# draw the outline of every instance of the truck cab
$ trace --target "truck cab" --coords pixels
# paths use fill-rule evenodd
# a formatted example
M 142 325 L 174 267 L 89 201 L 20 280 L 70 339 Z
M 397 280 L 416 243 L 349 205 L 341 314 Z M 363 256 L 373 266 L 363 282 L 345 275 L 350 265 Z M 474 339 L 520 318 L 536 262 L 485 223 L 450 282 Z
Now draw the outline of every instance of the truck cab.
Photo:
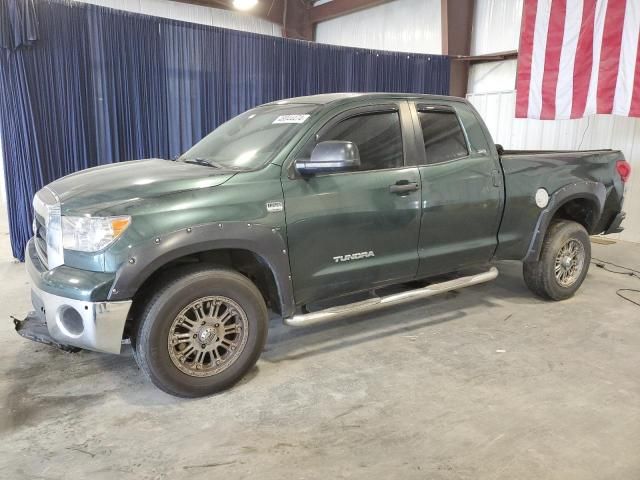
M 287 232 L 296 298 L 305 303 L 379 286 L 445 273 L 468 265 L 488 263 L 497 247 L 497 229 L 502 211 L 504 192 L 497 152 L 491 149 L 469 104 L 451 99 L 390 99 L 383 98 L 341 109 L 304 140 L 293 155 L 295 160 L 284 166 L 282 181 L 287 218 Z M 307 160 L 318 145 L 328 141 L 354 142 L 357 146 L 361 163 L 357 166 L 327 171 L 307 167 Z M 367 253 L 356 260 L 353 255 Z

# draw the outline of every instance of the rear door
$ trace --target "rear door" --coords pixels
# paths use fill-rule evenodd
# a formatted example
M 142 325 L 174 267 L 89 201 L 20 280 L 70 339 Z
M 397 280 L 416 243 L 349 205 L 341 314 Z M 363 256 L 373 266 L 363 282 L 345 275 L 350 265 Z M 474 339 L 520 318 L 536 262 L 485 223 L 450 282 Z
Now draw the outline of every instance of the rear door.
M 463 104 L 459 107 L 416 103 L 412 105 L 418 141 L 421 147 L 418 161 L 422 187 L 422 213 L 419 243 L 419 262 L 418 277 L 422 277 L 450 272 L 460 268 L 489 261 L 497 248 L 497 233 L 502 210 L 503 195 L 502 176 L 499 163 L 470 108 Z
M 341 113 L 327 122 L 295 158 L 307 158 L 316 144 L 321 141 L 334 140 L 353 141 L 358 147 L 361 159 L 361 168 L 357 171 L 315 175 L 311 177 L 302 177 L 291 167 L 283 181 L 290 262 L 296 302 L 302 304 L 368 289 L 391 282 L 414 278 L 418 267 L 417 249 L 420 220 L 420 178 L 417 166 L 407 166 L 405 159 L 408 153 L 413 157 L 415 144 L 412 116 L 407 101 L 388 102 L 352 109 Z

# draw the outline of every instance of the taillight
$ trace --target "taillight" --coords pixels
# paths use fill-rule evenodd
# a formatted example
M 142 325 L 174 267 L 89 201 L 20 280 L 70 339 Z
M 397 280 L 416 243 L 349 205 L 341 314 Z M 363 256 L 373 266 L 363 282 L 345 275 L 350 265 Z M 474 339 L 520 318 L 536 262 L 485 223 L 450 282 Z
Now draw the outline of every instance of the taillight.
M 623 160 L 620 160 L 616 162 L 616 169 L 623 183 L 625 183 L 628 179 L 630 175 L 631 171 L 631 166 L 627 161 Z

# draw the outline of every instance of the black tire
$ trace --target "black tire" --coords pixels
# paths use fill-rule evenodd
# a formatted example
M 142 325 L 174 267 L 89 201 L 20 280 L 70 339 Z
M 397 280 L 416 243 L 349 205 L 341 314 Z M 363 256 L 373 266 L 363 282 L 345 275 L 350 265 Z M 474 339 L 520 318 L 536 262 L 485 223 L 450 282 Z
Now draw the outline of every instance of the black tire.
M 160 285 L 156 293 L 149 296 L 132 339 L 134 357 L 140 368 L 157 387 L 172 395 L 182 397 L 200 397 L 216 393 L 229 388 L 242 378 L 255 364 L 261 353 L 267 337 L 268 325 L 268 311 L 261 293 L 251 281 L 239 273 L 223 269 L 202 268 L 180 273 L 175 278 Z M 242 331 L 246 333 L 246 340 L 237 358 L 229 362 L 225 369 L 210 376 L 193 376 L 180 370 L 169 352 L 169 336 L 174 322 L 185 307 L 206 297 L 217 297 L 229 299 L 242 309 L 247 327 Z M 201 343 L 199 339 L 193 343 Z M 213 365 L 213 357 L 209 357 Z
M 546 233 L 542 247 L 539 260 L 532 262 L 524 262 L 523 267 L 523 274 L 526 285 L 535 294 L 545 299 L 557 301 L 572 297 L 579 288 L 587 274 L 591 259 L 591 246 L 589 236 L 585 228 L 577 222 L 566 220 L 553 220 Z M 573 240 L 578 242 L 583 250 L 584 256 L 580 270 L 575 276 L 575 280 L 570 285 L 563 285 L 557 277 L 555 272 L 556 264 L 556 259 L 562 248 Z

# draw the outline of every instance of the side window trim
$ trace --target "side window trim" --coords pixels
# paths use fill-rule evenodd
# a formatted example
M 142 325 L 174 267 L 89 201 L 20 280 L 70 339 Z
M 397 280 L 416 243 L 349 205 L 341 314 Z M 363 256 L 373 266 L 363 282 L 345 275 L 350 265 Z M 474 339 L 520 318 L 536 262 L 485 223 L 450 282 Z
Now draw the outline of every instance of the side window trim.
M 472 157 L 473 155 L 470 142 L 465 128 L 456 110 L 453 106 L 436 104 L 420 104 L 418 103 L 414 105 L 416 114 L 415 119 L 423 151 L 424 151 L 424 140 L 421 122 L 420 123 L 419 113 L 434 112 L 444 112 L 454 114 L 465 141 L 465 145 L 467 153 L 466 155 L 447 160 L 430 163 L 425 151 L 423 158 L 423 163 L 417 164 L 420 166 L 440 165 L 454 162 Z
M 395 112 L 399 113 L 399 108 L 395 106 L 389 105 L 388 108 L 375 108 L 369 109 L 369 107 L 360 108 L 356 108 L 342 112 L 333 117 L 324 124 L 315 134 L 315 141 L 317 141 L 319 136 L 334 126 L 342 122 L 358 116 L 386 113 L 391 113 Z
M 405 122 L 402 106 L 400 101 L 397 102 L 376 104 L 364 106 L 357 106 L 341 112 L 337 113 L 332 117 L 326 120 L 323 125 L 319 126 L 314 134 L 308 139 L 301 146 L 297 147 L 290 157 L 289 164 L 287 168 L 289 179 L 302 178 L 295 169 L 295 162 L 299 157 L 300 153 L 305 149 L 309 142 L 318 142 L 318 140 L 324 132 L 341 122 L 357 116 L 381 113 L 388 113 L 397 112 L 401 136 L 402 150 L 402 165 L 395 167 L 381 169 L 326 173 L 316 175 L 316 177 L 322 177 L 336 175 L 347 175 L 365 173 L 379 171 L 386 171 L 405 168 L 409 166 L 407 162 L 407 151 L 409 148 L 406 130 L 407 126 Z M 403 99 L 402 103 L 407 103 Z
M 471 105 L 461 103 L 454 108 L 467 138 L 470 147 L 470 151 L 473 155 L 490 156 L 494 156 L 491 151 L 491 138 L 487 138 L 487 130 L 482 119 Z M 461 117 L 461 111 L 462 111 L 473 117 L 478 124 L 484 141 L 484 149 L 477 150 L 473 144 L 472 144 L 470 135 Z

